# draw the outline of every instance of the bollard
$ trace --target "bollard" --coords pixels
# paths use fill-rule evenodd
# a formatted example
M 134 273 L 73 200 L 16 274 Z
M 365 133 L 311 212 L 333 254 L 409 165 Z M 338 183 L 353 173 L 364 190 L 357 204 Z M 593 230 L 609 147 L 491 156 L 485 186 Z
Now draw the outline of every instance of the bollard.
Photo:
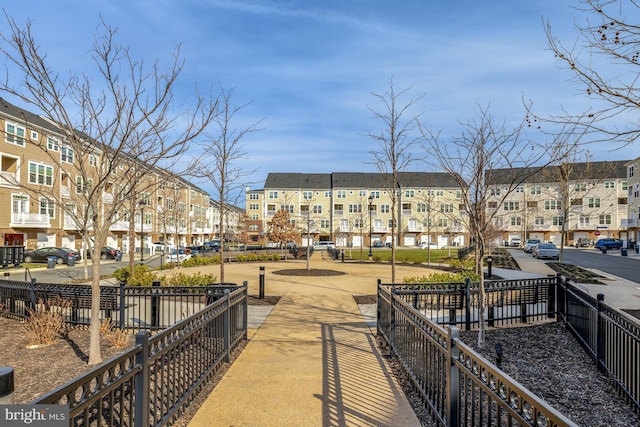
M 13 368 L 9 367 L 0 367 L 0 405 L 14 404 L 14 372 Z
M 496 343 L 495 345 L 496 357 L 496 366 L 501 369 L 502 361 L 502 357 L 503 353 L 502 348 L 500 343 Z
M 4 278 L 7 280 L 9 280 L 10 276 L 10 272 L 4 272 Z
M 341 252 L 341 260 L 343 264 L 344 262 L 345 256 L 344 251 L 343 249 Z
M 259 299 L 263 299 L 264 297 L 265 291 L 264 286 L 265 288 L 265 267 L 260 265 L 259 289 Z

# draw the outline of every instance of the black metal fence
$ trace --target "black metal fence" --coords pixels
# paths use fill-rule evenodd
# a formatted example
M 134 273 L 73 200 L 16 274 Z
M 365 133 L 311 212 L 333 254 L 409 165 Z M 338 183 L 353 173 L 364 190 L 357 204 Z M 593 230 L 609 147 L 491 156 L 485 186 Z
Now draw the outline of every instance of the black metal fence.
M 618 389 L 627 402 L 634 406 L 636 411 L 640 411 L 640 325 L 635 319 L 620 312 L 604 303 L 604 295 L 598 294 L 595 299 L 578 288 L 566 282 L 559 288 L 558 297 L 558 309 L 560 320 L 564 321 L 567 327 L 578 340 L 600 370 L 604 372 L 611 378 Z
M 208 305 L 202 310 L 151 337 L 147 331 L 138 332 L 134 347 L 94 368 L 86 374 L 30 403 L 35 404 L 64 404 L 70 407 L 70 426 L 152 426 L 169 425 L 177 419 L 182 408 L 194 398 L 202 387 L 216 372 L 224 361 L 229 361 L 230 353 L 246 338 L 247 326 L 247 290 L 245 286 L 234 290 L 225 289 L 221 298 Z
M 470 282 L 449 284 L 389 285 L 378 281 L 377 333 L 389 343 L 392 354 L 397 356 L 434 418 L 442 425 L 573 425 L 570 421 L 458 340 L 458 324 L 468 328 L 477 327 L 477 299 L 479 294 L 472 291 L 477 285 Z M 583 345 L 600 369 L 609 375 L 630 404 L 637 410 L 640 385 L 640 323 L 604 304 L 602 294 L 595 299 L 569 283 L 561 276 L 532 280 L 486 282 L 486 320 L 494 325 L 524 323 L 546 319 L 562 320 Z M 448 325 L 448 332 L 440 325 Z
M 101 321 L 108 318 L 113 321 L 114 327 L 131 330 L 148 330 L 155 331 L 164 329 L 197 312 L 222 296 L 225 289 L 239 289 L 238 285 L 225 283 L 202 286 L 161 287 L 159 282 L 155 282 L 153 287 L 140 287 L 126 286 L 124 282 L 117 286 L 101 286 L 99 302 Z M 78 285 L 37 283 L 33 278 L 31 282 L 0 280 L 0 303 L 4 308 L 4 315 L 11 318 L 22 319 L 29 317 L 29 309 L 34 309 L 40 304 L 45 304 L 51 309 L 58 310 L 67 326 L 89 326 L 92 301 L 91 285 Z
M 0 246 L 0 264 L 2 268 L 7 269 L 9 264 L 13 264 L 14 266 L 18 266 L 23 263 L 24 257 L 24 246 Z
M 556 287 L 559 279 L 555 276 L 543 278 L 515 280 L 485 281 L 485 318 L 490 326 L 496 326 L 543 321 L 555 317 Z M 480 290 L 477 283 L 468 281 L 457 283 L 382 284 L 379 280 L 378 287 L 393 288 L 396 295 L 404 300 L 422 314 L 436 323 L 443 325 L 456 325 L 467 330 L 477 329 L 479 325 L 479 306 Z

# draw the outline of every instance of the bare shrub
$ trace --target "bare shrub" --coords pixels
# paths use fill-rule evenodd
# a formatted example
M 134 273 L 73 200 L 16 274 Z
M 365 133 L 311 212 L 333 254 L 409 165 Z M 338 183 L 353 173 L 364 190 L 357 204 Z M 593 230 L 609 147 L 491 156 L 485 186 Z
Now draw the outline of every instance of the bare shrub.
M 58 297 L 54 297 L 47 300 L 46 302 L 39 298 L 35 308 L 27 308 L 29 317 L 24 327 L 27 336 L 29 340 L 27 345 L 34 346 L 49 345 L 53 343 L 64 326 L 64 322 L 62 317 L 61 312 L 71 306 L 71 302 Z
M 110 318 L 105 318 L 101 323 L 100 329 L 100 333 L 109 343 L 112 347 L 120 349 L 126 347 L 129 341 L 131 334 L 124 330 L 115 327 L 115 322 Z

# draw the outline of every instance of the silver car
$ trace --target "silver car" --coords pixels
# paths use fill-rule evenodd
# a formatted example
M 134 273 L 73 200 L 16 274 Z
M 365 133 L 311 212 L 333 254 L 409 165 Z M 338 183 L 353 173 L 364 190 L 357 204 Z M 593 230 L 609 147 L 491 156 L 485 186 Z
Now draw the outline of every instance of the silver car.
M 535 245 L 532 250 L 532 254 L 535 258 L 540 259 L 552 259 L 559 260 L 559 250 L 554 243 L 540 243 Z

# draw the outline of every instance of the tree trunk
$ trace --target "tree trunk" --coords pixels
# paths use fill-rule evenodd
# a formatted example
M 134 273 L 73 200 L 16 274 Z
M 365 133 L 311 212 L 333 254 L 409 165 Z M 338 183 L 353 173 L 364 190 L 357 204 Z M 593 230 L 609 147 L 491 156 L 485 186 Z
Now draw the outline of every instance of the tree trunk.
M 92 291 L 91 306 L 90 333 L 90 344 L 88 365 L 94 365 L 102 362 L 100 343 L 100 274 L 100 248 L 94 247 L 92 254 L 92 282 L 91 287 Z

